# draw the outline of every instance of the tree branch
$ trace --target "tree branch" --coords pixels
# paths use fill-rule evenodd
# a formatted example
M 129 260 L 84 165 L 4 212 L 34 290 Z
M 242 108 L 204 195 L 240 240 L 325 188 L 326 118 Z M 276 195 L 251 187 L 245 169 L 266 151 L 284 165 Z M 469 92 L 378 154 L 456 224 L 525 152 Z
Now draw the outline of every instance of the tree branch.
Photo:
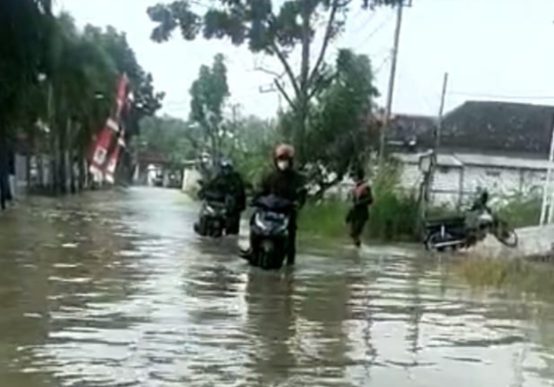
M 277 88 L 281 93 L 287 101 L 292 109 L 296 111 L 296 107 L 293 101 L 280 83 L 278 79 L 275 79 L 274 82 Z
M 289 78 L 296 93 L 297 97 L 301 95 L 301 90 L 295 77 L 291 67 L 282 51 L 278 47 L 275 42 L 271 42 L 271 47 L 274 52 L 284 67 L 285 71 Z
M 282 78 L 285 73 L 278 74 L 276 71 L 270 70 L 260 66 L 256 66 L 254 69 L 261 72 L 274 76 L 278 79 Z
M 334 0 L 332 6 L 324 37 L 323 43 L 321 48 L 320 53 L 315 65 L 309 78 L 309 84 L 312 84 L 322 64 L 333 33 L 333 26 L 336 16 L 338 10 L 340 5 L 340 0 Z

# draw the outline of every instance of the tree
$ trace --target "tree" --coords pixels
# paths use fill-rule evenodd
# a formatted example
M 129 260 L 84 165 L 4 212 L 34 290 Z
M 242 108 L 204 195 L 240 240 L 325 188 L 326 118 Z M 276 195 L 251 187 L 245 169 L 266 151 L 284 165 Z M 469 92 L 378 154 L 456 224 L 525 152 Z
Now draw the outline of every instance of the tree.
M 191 105 L 190 120 L 202 129 L 205 144 L 209 147 L 211 156 L 214 161 L 221 157 L 222 143 L 228 134 L 222 124 L 224 119 L 223 114 L 224 103 L 230 94 L 227 82 L 227 70 L 225 64 L 223 55 L 219 54 L 215 56 L 213 64 L 211 68 L 204 65 L 200 68 L 198 79 L 192 85 L 190 92 L 192 98 Z
M 114 27 L 110 26 L 103 30 L 97 27 L 91 25 L 87 25 L 84 30 L 84 39 L 94 44 L 106 53 L 114 63 L 115 67 L 120 74 L 125 73 L 129 79 L 134 98 L 134 112 L 128 125 L 128 131 L 127 135 L 130 136 L 138 133 L 138 125 L 142 118 L 154 115 L 161 107 L 161 103 L 164 97 L 164 93 L 155 92 L 153 85 L 153 79 L 151 73 L 146 73 L 139 63 L 133 50 L 129 45 L 125 34 L 118 32 Z
M 227 154 L 231 157 L 237 168 L 248 182 L 255 183 L 259 181 L 264 173 L 272 165 L 268 162 L 271 159 L 272 151 L 279 138 L 279 133 L 277 130 L 276 123 L 272 120 L 264 120 L 254 116 L 249 116 L 245 117 L 237 117 L 234 122 L 228 123 L 233 125 L 233 140 Z
M 193 129 L 190 124 L 180 119 L 165 116 L 163 117 L 146 117 L 140 121 L 140 135 L 134 139 L 134 148 L 140 152 L 152 153 L 165 156 L 172 164 L 179 165 L 184 161 L 196 159 L 198 157 L 194 135 L 190 136 Z
M 0 4 L 0 136 L 6 133 L 10 120 L 13 127 L 13 116 L 19 112 L 20 106 L 24 101 L 29 87 L 37 82 L 37 76 L 43 64 L 46 42 L 51 21 L 51 2 L 47 0 L 2 0 Z
M 95 130 L 100 127 L 108 114 L 112 99 L 104 97 L 112 95 L 115 82 L 118 74 L 113 61 L 109 55 L 92 41 L 86 39 L 78 32 L 73 19 L 68 13 L 62 13 L 56 20 L 51 29 L 45 71 L 47 81 L 44 86 L 47 90 L 45 100 L 49 104 L 44 113 L 50 128 L 50 155 L 53 180 L 52 185 L 56 192 L 65 193 L 69 189 L 74 192 L 76 185 L 74 170 L 76 161 L 84 159 Z M 82 166 L 80 176 L 84 175 Z
M 299 151 L 301 161 L 305 160 L 304 138 L 308 125 L 310 102 L 325 82 L 321 82 L 325 67 L 324 62 L 329 45 L 342 31 L 351 7 L 356 3 L 365 8 L 387 5 L 401 4 L 404 0 L 363 0 L 359 2 L 354 0 L 287 0 L 283 1 L 259 0 L 218 0 L 215 5 L 208 6 L 204 14 L 200 15 L 194 11 L 189 0 L 182 0 L 167 4 L 159 4 L 148 9 L 148 13 L 151 19 L 158 24 L 152 32 L 152 39 L 161 42 L 168 40 L 174 30 L 179 29 L 186 40 L 194 40 L 201 32 L 206 39 L 217 39 L 228 38 L 236 45 L 246 44 L 252 52 L 265 54 L 276 57 L 282 66 L 293 93 L 289 93 L 283 84 L 281 76 L 277 76 L 274 81 L 276 86 L 287 101 L 294 115 L 294 123 L 293 137 Z M 301 55 L 300 68 L 295 72 L 290 60 L 290 53 L 300 47 Z M 318 30 L 322 43 L 317 52 L 316 61 L 312 63 L 311 59 Z M 318 27 L 322 19 L 327 20 L 322 28 Z
M 307 167 L 310 181 L 319 187 L 316 196 L 320 196 L 330 187 L 341 181 L 352 168 L 361 167 L 367 164 L 370 144 L 369 119 L 371 115 L 373 104 L 373 99 L 378 96 L 378 92 L 373 83 L 373 75 L 369 58 L 364 55 L 357 55 L 348 50 L 341 50 L 338 55 L 334 70 L 326 87 L 317 95 L 312 108 L 310 118 L 311 124 L 306 136 L 306 145 L 311 150 L 306 157 Z

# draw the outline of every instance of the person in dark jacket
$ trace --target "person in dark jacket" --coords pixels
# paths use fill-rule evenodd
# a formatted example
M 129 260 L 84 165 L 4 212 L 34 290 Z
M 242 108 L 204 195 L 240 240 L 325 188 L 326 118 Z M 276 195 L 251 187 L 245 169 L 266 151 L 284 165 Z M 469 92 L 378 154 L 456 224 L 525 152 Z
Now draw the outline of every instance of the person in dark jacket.
M 488 205 L 489 198 L 489 194 L 487 190 L 484 190 L 476 199 L 473 203 L 471 209 L 470 207 L 470 211 L 484 212 L 493 213 Z
M 360 169 L 356 173 L 356 182 L 352 192 L 352 206 L 348 212 L 346 219 L 346 221 L 350 229 L 350 235 L 354 243 L 357 247 L 361 247 L 361 236 L 365 226 L 369 218 L 369 208 L 373 202 L 373 197 L 371 188 L 365 179 L 364 170 Z
M 218 174 L 203 187 L 199 194 L 201 199 L 208 192 L 222 194 L 225 198 L 227 204 L 228 214 L 226 228 L 227 235 L 238 235 L 240 228 L 240 223 L 241 213 L 246 209 L 246 203 L 245 184 L 240 174 L 235 170 L 231 161 L 227 160 L 223 160 L 220 164 Z
M 304 177 L 295 168 L 294 164 L 295 150 L 291 145 L 285 144 L 281 144 L 276 147 L 273 155 L 274 170 L 265 176 L 262 180 L 258 191 L 256 197 L 266 196 L 271 194 L 295 203 L 296 209 L 290 214 L 289 225 L 289 240 L 287 256 L 287 264 L 292 266 L 295 262 L 296 254 L 296 244 L 297 222 L 298 209 L 304 205 L 307 194 Z M 248 251 L 243 254 L 246 259 L 253 253 L 250 248 Z

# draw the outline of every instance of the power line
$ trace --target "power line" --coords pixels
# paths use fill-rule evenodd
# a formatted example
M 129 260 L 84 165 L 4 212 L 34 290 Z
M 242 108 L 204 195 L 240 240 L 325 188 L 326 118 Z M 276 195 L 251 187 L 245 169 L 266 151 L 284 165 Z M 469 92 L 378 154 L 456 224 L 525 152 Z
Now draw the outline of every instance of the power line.
M 392 54 L 390 54 L 386 56 L 385 57 L 382 61 L 379 66 L 376 67 L 374 71 L 374 75 L 376 75 L 380 73 L 380 72 L 384 67 L 390 60 L 392 58 Z
M 395 13 L 391 12 L 385 20 L 384 20 L 374 29 L 360 41 L 357 42 L 354 46 L 354 48 L 359 48 L 359 46 L 365 43 L 369 40 L 370 40 L 388 24 L 392 19 L 395 14 Z

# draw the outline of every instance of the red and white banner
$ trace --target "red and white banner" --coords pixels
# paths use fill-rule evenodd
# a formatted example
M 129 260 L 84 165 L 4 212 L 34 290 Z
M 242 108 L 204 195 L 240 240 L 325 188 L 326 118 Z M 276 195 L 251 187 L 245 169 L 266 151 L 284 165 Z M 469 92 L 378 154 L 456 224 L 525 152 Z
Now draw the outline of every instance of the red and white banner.
M 103 172 L 108 158 L 108 154 L 110 146 L 112 142 L 113 135 L 113 131 L 106 125 L 102 130 L 98 136 L 96 142 L 92 155 L 90 163 L 90 171 L 94 177 L 97 181 L 102 179 Z
M 114 182 L 114 176 L 119 156 L 121 151 L 121 147 L 125 146 L 124 141 L 124 132 L 120 118 L 123 108 L 127 106 L 129 80 L 124 73 L 118 81 L 115 109 L 112 116 L 108 118 L 104 127 L 96 139 L 91 158 L 89 169 L 93 176 L 95 181 L 100 182 L 105 180 L 112 185 Z M 118 141 L 114 142 L 115 138 Z

